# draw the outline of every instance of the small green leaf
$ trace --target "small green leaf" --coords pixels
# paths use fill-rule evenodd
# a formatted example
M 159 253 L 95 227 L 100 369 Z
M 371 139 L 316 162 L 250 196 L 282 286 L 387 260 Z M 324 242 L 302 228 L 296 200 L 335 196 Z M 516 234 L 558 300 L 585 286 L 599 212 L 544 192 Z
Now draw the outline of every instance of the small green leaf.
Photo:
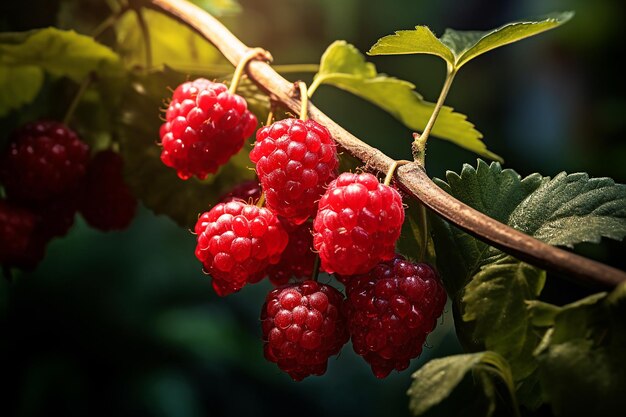
M 367 53 L 369 55 L 388 55 L 411 54 L 430 54 L 438 56 L 448 62 L 453 63 L 455 59 L 454 55 L 448 46 L 438 39 L 432 31 L 427 26 L 416 26 L 414 30 L 404 30 L 396 31 L 394 35 L 385 36 L 376 42 Z
M 474 58 L 491 50 L 535 35 L 559 26 L 572 18 L 574 12 L 563 12 L 548 15 L 537 19 L 523 20 L 506 24 L 498 28 L 488 31 L 462 31 L 447 29 L 439 40 L 426 26 L 416 26 L 415 30 L 408 30 L 398 31 L 393 35 L 389 35 L 382 38 L 369 50 L 368 55 L 421 54 L 431 54 L 436 55 L 448 62 L 451 68 L 455 71 Z
M 378 73 L 374 65 L 365 61 L 365 57 L 352 45 L 342 41 L 336 41 L 328 47 L 321 59 L 319 72 L 315 76 L 312 87 L 323 84 L 331 85 L 349 92 L 371 102 L 388 112 L 410 129 L 422 131 L 425 127 L 434 109 L 434 104 L 426 101 L 414 90 L 415 86 L 409 82 Z M 501 160 L 499 156 L 489 151 L 481 140 L 482 136 L 467 119 L 465 115 L 454 112 L 452 108 L 444 105 L 431 133 L 436 136 L 450 141 L 464 148 L 491 159 Z
M 456 31 L 449 29 L 445 32 L 441 39 L 443 43 L 447 44 L 456 56 L 455 68 L 459 68 L 472 59 L 484 53 L 499 47 L 530 37 L 559 26 L 573 18 L 574 12 L 563 12 L 561 13 L 554 13 L 547 16 L 531 20 L 523 20 L 516 22 L 506 24 L 494 30 L 483 32 L 470 32 Z
M 43 72 L 40 67 L 27 65 L 19 66 L 10 66 L 0 65 L 0 116 L 6 115 L 10 110 L 19 108 L 23 105 L 32 102 L 39 92 L 43 84 L 44 76 Z
M 163 104 L 164 97 L 171 94 L 167 87 L 172 88 L 186 80 L 186 75 L 169 70 L 165 72 L 156 72 L 142 76 L 137 75 L 132 81 L 126 95 L 122 101 L 118 131 L 122 153 L 125 159 L 126 179 L 135 194 L 147 207 L 156 213 L 167 215 L 183 227 L 192 227 L 197 219 L 198 214 L 206 210 L 235 185 L 254 176 L 254 171 L 249 168 L 250 164 L 248 156 L 251 145 L 247 145 L 215 174 L 202 181 L 192 178 L 185 181 L 178 178 L 174 169 L 165 166 L 160 159 L 161 147 L 157 145 L 159 138 L 159 128 L 162 122 L 159 118 L 159 109 Z
M 496 353 L 487 351 L 469 354 L 460 354 L 432 360 L 427 363 L 413 375 L 413 382 L 407 393 L 410 397 L 409 408 L 413 415 L 420 416 L 425 414 L 440 415 L 461 415 L 466 416 L 471 415 L 492 416 L 502 396 L 496 395 L 497 387 L 503 384 L 507 388 L 509 401 L 508 408 L 516 410 L 514 389 L 510 370 L 506 360 Z M 466 401 L 458 401 L 462 397 Z
M 161 13 L 148 9 L 142 9 L 141 12 L 148 27 L 152 54 L 152 65 L 158 68 L 164 65 L 177 69 L 182 68 L 188 69 L 196 67 L 200 71 L 203 65 L 225 62 L 223 57 L 214 46 L 188 27 Z M 146 53 L 143 35 L 137 22 L 137 13 L 125 13 L 115 25 L 116 35 L 120 53 L 124 62 L 128 67 L 139 66 L 145 66 L 146 60 Z

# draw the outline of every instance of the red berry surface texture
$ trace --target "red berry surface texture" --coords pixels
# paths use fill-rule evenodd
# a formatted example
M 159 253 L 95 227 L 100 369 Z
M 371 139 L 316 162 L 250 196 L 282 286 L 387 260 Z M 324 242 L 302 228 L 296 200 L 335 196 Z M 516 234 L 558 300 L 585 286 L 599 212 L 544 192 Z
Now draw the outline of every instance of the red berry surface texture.
M 396 190 L 379 182 L 376 177 L 370 174 L 343 173 L 329 185 L 319 204 L 319 209 L 314 222 L 314 247 L 319 253 L 322 268 L 327 272 L 348 275 L 361 274 L 369 271 L 381 261 L 392 259 L 395 254 L 395 244 L 399 236 L 404 218 L 404 213 L 401 197 Z
M 206 214 L 201 215 L 196 226 L 197 239 L 196 256 L 202 263 L 206 272 L 213 277 L 213 287 L 218 295 L 223 296 L 238 291 L 247 283 L 257 282 L 262 278 L 268 265 L 277 263 L 288 242 L 288 236 L 275 214 L 266 208 L 262 208 L 239 201 L 218 204 Z
M 279 264 L 268 266 L 267 274 L 271 282 L 275 285 L 283 285 L 288 283 L 290 279 L 299 280 L 311 278 L 313 271 L 316 255 L 312 248 L 313 239 L 310 222 L 295 226 L 287 224 L 285 227 L 288 232 L 289 238 L 289 242 L 282 255 Z
M 219 202 L 224 203 L 237 200 L 249 203 L 254 204 L 258 201 L 262 194 L 262 190 L 260 185 L 257 180 L 249 180 L 241 183 L 237 185 L 229 192 L 221 197 Z
M 0 201 L 0 263 L 7 265 L 12 265 L 21 260 L 28 249 L 38 221 L 36 214 L 29 210 L 16 206 L 5 201 Z
M 201 179 L 215 172 L 243 147 L 246 138 L 252 135 L 257 125 L 257 118 L 248 110 L 246 100 L 238 95 L 229 93 L 226 85 L 199 78 L 176 87 L 165 115 L 166 122 L 159 128 L 162 147 L 161 159 L 165 165 L 174 168 L 183 180 L 195 175 Z
M 136 213 L 137 201 L 124 181 L 123 174 L 123 159 L 117 152 L 106 150 L 95 155 L 89 166 L 88 171 L 85 190 L 82 197 L 80 208 L 82 216 L 90 226 L 105 231 L 126 229 Z
M 435 272 L 429 265 L 422 263 L 412 263 L 399 256 L 392 260 L 379 264 L 369 273 L 350 277 L 346 286 L 347 295 L 346 312 L 354 350 L 369 363 L 376 377 L 384 378 L 394 369 L 400 371 L 407 368 L 411 359 L 420 355 L 427 335 L 434 329 L 438 317 L 442 314 L 446 300 L 446 294 Z
M 89 147 L 78 138 L 77 134 L 61 123 L 43 120 L 26 124 L 12 133 L 8 148 L 0 157 L 0 179 L 8 196 L 15 199 L 26 201 L 41 201 L 53 198 L 74 190 L 78 187 L 84 177 L 89 159 Z
M 266 204 L 272 211 L 296 224 L 302 223 L 315 213 L 317 201 L 324 192 L 326 185 L 337 176 L 338 161 L 335 144 L 328 130 L 323 126 L 312 120 L 284 119 L 258 130 L 254 148 L 250 154 L 250 158 L 256 165 L 256 171 L 266 196 Z
M 343 313 L 343 295 L 332 287 L 312 281 L 276 288 L 268 294 L 261 315 L 265 355 L 268 360 L 275 363 L 295 380 L 299 381 L 310 375 L 323 375 L 326 371 L 329 357 L 338 353 L 349 338 Z

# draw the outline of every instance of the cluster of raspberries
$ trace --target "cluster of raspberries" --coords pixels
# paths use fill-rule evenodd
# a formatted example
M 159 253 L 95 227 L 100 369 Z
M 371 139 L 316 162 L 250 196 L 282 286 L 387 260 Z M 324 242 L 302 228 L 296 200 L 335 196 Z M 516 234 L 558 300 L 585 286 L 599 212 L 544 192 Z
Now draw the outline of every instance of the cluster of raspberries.
M 258 129 L 250 158 L 255 165 L 258 180 L 242 184 L 228 194 L 210 210 L 200 215 L 194 229 L 197 239 L 196 256 L 212 279 L 212 285 L 218 295 L 223 296 L 239 291 L 248 283 L 255 283 L 266 277 L 277 287 L 267 295 L 261 314 L 265 356 L 296 380 L 325 373 L 329 356 L 336 355 L 350 338 L 355 351 L 370 364 L 375 375 L 382 379 L 392 371 L 407 369 L 410 360 L 419 355 L 428 333 L 433 330 L 446 302 L 446 294 L 434 270 L 426 264 L 410 262 L 394 251 L 405 218 L 401 195 L 392 187 L 380 183 L 373 174 L 338 173 L 338 157 L 335 143 L 328 129 L 314 121 L 288 118 Z M 198 79 L 181 85 L 175 90 L 161 128 L 162 161 L 184 179 L 194 175 L 201 179 L 214 172 L 239 150 L 256 127 L 256 118 L 249 112 L 244 98 L 229 92 L 224 84 Z M 320 270 L 337 277 L 345 286 L 346 296 L 333 287 L 316 281 L 316 259 L 319 255 Z
M 124 182 L 122 175 L 123 162 L 119 154 L 108 150 L 99 152 L 92 157 L 88 146 L 69 128 L 58 121 L 42 120 L 24 125 L 13 132 L 10 138 L 8 147 L 0 155 L 0 182 L 7 198 L 0 200 L 0 263 L 6 268 L 15 267 L 27 270 L 33 269 L 43 258 L 47 244 L 53 238 L 65 235 L 74 222 L 75 214 L 79 211 L 90 226 L 102 230 L 113 230 L 126 228 L 134 217 L 137 202 Z

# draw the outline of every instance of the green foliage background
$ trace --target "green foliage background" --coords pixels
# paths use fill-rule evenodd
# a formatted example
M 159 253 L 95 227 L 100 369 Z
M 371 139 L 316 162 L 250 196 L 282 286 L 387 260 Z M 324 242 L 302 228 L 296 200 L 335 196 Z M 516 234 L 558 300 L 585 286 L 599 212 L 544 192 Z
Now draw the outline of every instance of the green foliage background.
M 104 234 L 88 228 L 80 219 L 66 238 L 54 240 L 38 271 L 20 276 L 13 284 L 0 280 L 0 351 L 4 378 L 10 382 L 0 414 L 24 416 L 53 415 L 144 415 L 149 416 L 282 415 L 296 411 L 301 415 L 408 415 L 406 391 L 410 384 L 410 370 L 378 382 L 348 345 L 337 360 L 331 360 L 327 375 L 297 384 L 262 359 L 258 315 L 268 284 L 258 284 L 223 300 L 214 295 L 193 254 L 194 240 L 187 230 L 143 208 L 129 231 Z M 269 48 L 278 63 L 317 63 L 325 48 L 336 39 L 344 39 L 366 52 L 380 36 L 426 23 L 440 36 L 446 26 L 461 29 L 488 29 L 514 19 L 561 9 L 576 10 L 576 18 L 556 32 L 493 52 L 468 64 L 458 76 L 446 103 L 467 116 L 484 135 L 488 148 L 504 158 L 507 165 L 524 176 L 538 171 L 549 177 L 561 172 L 587 171 L 592 177 L 609 176 L 621 183 L 626 182 L 626 145 L 624 141 L 626 98 L 620 68 L 611 62 L 625 50 L 619 36 L 625 4 L 616 0 L 537 3 L 471 1 L 459 2 L 398 1 L 391 4 L 377 1 L 241 0 L 241 14 L 223 19 L 245 43 Z M 313 101 L 351 132 L 398 159 L 409 159 L 411 132 L 394 119 L 363 100 L 330 87 L 321 86 Z M 3 2 L 0 17 L 0 30 L 25 30 L 54 24 L 58 12 L 66 27 L 89 28 L 101 21 L 108 9 L 104 2 L 83 0 L 89 6 L 79 21 L 69 20 L 76 2 L 35 0 L 27 3 Z M 443 64 L 436 57 L 367 57 L 380 71 L 412 82 L 428 101 L 435 101 L 443 79 Z M 460 173 L 463 162 L 476 166 L 475 155 L 444 141 L 429 141 L 428 174 L 444 179 L 447 169 Z M 462 352 L 452 330 L 452 307 L 428 342 L 431 346 L 409 368 L 415 370 L 432 357 Z M 579 244 L 575 250 L 626 270 L 625 244 L 607 241 L 600 245 Z M 542 300 L 563 305 L 590 293 L 556 277 L 547 276 Z M 0 119 L 1 143 L 14 123 L 40 116 L 45 103 L 36 102 L 11 118 Z M 65 88 L 43 85 L 42 97 L 68 101 L 73 86 Z M 82 126 L 94 134 L 93 142 L 107 144 L 106 125 Z M 128 30 L 124 39 L 130 50 L 142 50 L 135 34 Z M 543 351 L 543 357 L 560 353 L 556 334 Z M 195 72 L 178 56 L 179 72 Z M 176 36 L 157 33 L 165 42 L 176 45 Z M 126 62 L 143 62 L 143 56 L 122 55 Z M 567 330 L 570 318 L 567 311 L 558 322 Z M 92 98 L 95 106 L 107 96 L 105 91 Z M 150 183 L 142 181 L 134 186 L 145 191 Z M 63 110 L 60 105 L 50 116 L 61 117 Z M 177 33 L 182 40 L 192 35 Z M 297 76 L 310 82 L 310 75 Z M 555 377 L 547 371 L 542 378 Z

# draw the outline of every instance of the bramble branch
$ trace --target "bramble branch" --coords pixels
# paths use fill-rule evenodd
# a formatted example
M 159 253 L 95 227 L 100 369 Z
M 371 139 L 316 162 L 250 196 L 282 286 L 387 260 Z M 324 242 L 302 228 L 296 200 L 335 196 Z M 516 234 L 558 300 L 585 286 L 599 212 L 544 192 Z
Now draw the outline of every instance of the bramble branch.
M 625 272 L 544 243 L 505 225 L 485 215 L 457 200 L 438 187 L 427 175 L 422 167 L 415 162 L 401 166 L 396 173 L 396 180 L 405 191 L 422 202 L 427 207 L 456 226 L 484 241 L 521 260 L 542 268 L 561 273 L 578 281 L 598 286 L 614 286 L 626 280 Z M 181 21 L 196 31 L 216 46 L 235 67 L 250 49 L 217 20 L 200 8 L 184 0 L 151 0 L 152 6 L 156 9 Z M 349 133 L 313 105 L 309 103 L 309 117 L 327 127 L 338 144 L 361 161 L 366 161 L 368 166 L 384 173 L 396 162 L 377 149 L 370 146 Z M 251 61 L 247 67 L 247 74 L 258 86 L 295 113 L 299 113 L 301 106 L 300 101 L 292 98 L 293 84 L 282 77 L 267 63 L 259 61 Z

